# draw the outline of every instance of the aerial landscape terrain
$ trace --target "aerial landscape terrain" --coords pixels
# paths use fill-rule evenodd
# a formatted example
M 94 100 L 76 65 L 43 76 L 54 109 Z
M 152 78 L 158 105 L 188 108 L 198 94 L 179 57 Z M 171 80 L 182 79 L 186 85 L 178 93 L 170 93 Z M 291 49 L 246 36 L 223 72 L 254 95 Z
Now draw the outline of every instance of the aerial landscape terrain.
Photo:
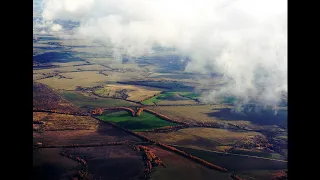
M 196 180 L 200 179 L 235 180 L 245 179 L 252 180 L 274 180 L 287 179 L 288 148 L 287 117 L 287 93 L 283 91 L 277 104 L 269 105 L 257 100 L 241 101 L 241 97 L 229 92 L 221 96 L 211 96 L 210 91 L 224 89 L 227 82 L 225 76 L 215 71 L 186 71 L 193 57 L 184 57 L 178 49 L 156 45 L 152 46 L 152 52 L 132 57 L 129 51 L 122 52 L 121 47 L 115 47 L 97 38 L 90 39 L 83 36 L 75 36 L 72 30 L 81 27 L 78 22 L 62 19 L 63 15 L 70 18 L 73 12 L 56 11 L 62 16 L 56 20 L 44 22 L 45 12 L 52 12 L 51 8 L 46 9 L 53 1 L 48 0 L 44 7 L 41 1 L 34 1 L 33 64 L 33 180 L 137 180 L 141 179 L 160 180 Z M 120 49 L 121 55 L 117 56 L 116 48 Z

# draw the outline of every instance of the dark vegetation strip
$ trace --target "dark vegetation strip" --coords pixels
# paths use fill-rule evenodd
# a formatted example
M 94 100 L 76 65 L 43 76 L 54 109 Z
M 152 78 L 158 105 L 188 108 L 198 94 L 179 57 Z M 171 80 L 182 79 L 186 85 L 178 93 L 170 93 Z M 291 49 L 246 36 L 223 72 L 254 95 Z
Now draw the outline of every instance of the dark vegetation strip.
M 45 112 L 49 113 L 64 114 L 68 115 L 83 116 L 90 116 L 90 114 L 86 113 L 78 113 L 64 112 L 60 112 L 56 110 L 51 110 L 41 109 L 33 108 L 33 112 Z
M 92 130 L 92 128 L 71 128 L 57 129 L 46 129 L 45 127 L 44 131 L 63 131 L 78 130 Z
M 87 163 L 87 161 L 83 158 L 72 156 L 70 153 L 69 155 L 64 152 L 62 152 L 59 154 L 70 159 L 76 161 L 82 165 L 82 166 L 78 171 L 76 174 L 75 173 L 71 179 L 76 180 L 91 180 L 94 178 L 90 178 L 89 175 Z
M 136 143 L 138 142 L 125 141 L 122 141 L 118 142 L 111 142 L 105 143 L 89 144 L 79 144 L 63 145 L 37 145 L 33 148 L 70 148 L 87 147 L 92 147 L 109 146 L 120 145 L 137 144 L 150 144 L 148 143 L 142 142 Z
M 193 98 L 188 96 L 182 95 L 179 93 L 178 94 L 179 96 L 187 98 L 191 100 L 195 101 L 200 104 L 201 103 L 198 98 Z
M 144 105 L 139 101 L 135 101 L 124 98 L 113 97 L 103 96 L 102 96 L 98 94 L 93 91 L 91 93 L 96 96 L 100 98 L 109 98 L 122 100 L 130 102 L 135 103 L 139 105 Z

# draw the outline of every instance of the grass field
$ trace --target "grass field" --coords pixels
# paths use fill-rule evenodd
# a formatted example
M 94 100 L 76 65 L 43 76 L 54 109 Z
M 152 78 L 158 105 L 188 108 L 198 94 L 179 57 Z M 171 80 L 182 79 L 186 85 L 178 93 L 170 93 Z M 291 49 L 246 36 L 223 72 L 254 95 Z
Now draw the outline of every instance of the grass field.
M 98 118 L 104 121 L 108 121 L 113 122 L 127 129 L 129 129 L 135 131 L 142 131 L 150 129 L 162 127 L 167 126 L 173 126 L 177 124 L 170 122 L 169 122 L 159 118 L 149 113 L 145 112 L 141 113 L 141 115 L 133 118 L 132 114 L 126 111 L 118 111 L 120 112 L 116 112 L 107 114 L 100 116 L 98 116 Z
M 196 102 L 184 97 L 179 95 L 181 93 L 179 92 L 164 92 L 160 94 L 151 98 L 147 99 L 141 103 L 147 105 L 160 104 L 195 104 Z
M 139 86 L 130 85 L 114 84 L 111 84 L 107 85 L 94 91 L 97 94 L 101 96 L 110 97 L 122 98 L 125 94 L 126 98 L 124 98 L 130 100 L 134 101 L 138 101 L 138 102 L 150 97 L 154 96 L 154 95 L 159 93 L 163 90 L 158 88 L 154 88 Z
M 195 93 L 191 92 L 179 92 L 180 95 L 184 97 L 190 98 L 196 100 L 200 97 L 200 94 Z
M 104 98 L 95 98 L 83 95 L 82 94 L 71 91 L 62 91 L 61 93 L 64 98 L 76 105 L 82 108 L 86 108 L 91 107 L 95 108 L 98 107 L 107 107 L 126 106 L 133 106 L 137 105 L 137 104 L 123 100 L 118 99 Z

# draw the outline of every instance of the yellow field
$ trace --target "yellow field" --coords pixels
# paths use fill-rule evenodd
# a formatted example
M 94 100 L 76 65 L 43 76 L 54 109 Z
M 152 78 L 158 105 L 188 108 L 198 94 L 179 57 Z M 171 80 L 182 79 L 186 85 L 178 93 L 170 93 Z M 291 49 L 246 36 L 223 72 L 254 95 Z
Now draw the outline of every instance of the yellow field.
M 240 132 L 230 131 L 225 129 L 209 128 L 187 128 L 185 129 L 181 129 L 180 131 L 184 133 L 192 135 L 199 136 L 203 138 L 210 139 L 218 142 L 225 145 L 233 144 L 237 141 L 244 139 L 253 137 L 257 135 L 259 135 L 264 136 L 260 133 L 254 132 Z
M 33 120 L 36 121 L 41 121 L 45 123 L 44 126 L 43 124 L 45 130 L 54 130 L 75 129 L 80 129 L 93 130 L 97 129 L 98 125 L 98 121 L 90 117 L 84 116 L 78 116 L 62 114 L 51 113 L 41 112 L 33 112 Z
M 125 69 L 128 68 L 136 69 L 140 69 L 137 64 L 131 63 L 124 64 L 118 63 L 115 63 L 108 65 L 113 68 Z
M 109 70 L 111 69 L 97 64 L 92 64 L 94 65 L 89 65 L 77 66 L 80 70 L 84 71 L 89 70 L 95 70 L 99 71 L 104 70 Z
M 61 67 L 70 66 L 78 65 L 85 64 L 85 62 L 83 61 L 71 61 L 73 62 L 60 63 L 56 63 L 54 62 L 50 64 L 55 65 L 57 65 Z
M 37 80 L 45 77 L 43 74 L 33 74 L 33 80 Z
M 109 97 L 115 97 L 119 96 L 119 93 L 116 93 L 122 90 L 127 90 L 126 94 L 130 97 L 126 98 L 129 100 L 137 101 L 141 101 L 148 98 L 153 96 L 156 94 L 160 93 L 162 90 L 157 88 L 147 88 L 140 86 L 129 85 L 115 84 L 109 84 L 111 85 L 107 85 L 102 88 L 97 90 L 96 93 L 102 96 Z
M 33 70 L 33 72 L 38 73 L 56 73 L 56 72 L 60 73 L 72 71 L 78 71 L 78 68 L 80 67 L 74 66 L 64 66 L 66 67 L 51 68 L 45 69 Z
M 133 81 L 138 80 L 142 78 L 142 76 L 140 72 L 124 72 L 126 73 L 121 72 L 107 71 L 109 72 L 104 72 L 109 76 L 105 78 L 108 78 L 108 81 Z
M 183 121 L 190 123 L 200 123 L 198 122 L 204 123 L 219 122 L 224 123 L 228 123 L 253 129 L 262 128 L 248 121 L 244 120 L 223 120 L 216 116 L 209 115 L 216 112 L 218 112 L 222 109 L 227 108 L 232 108 L 231 106 L 223 105 L 201 105 L 197 106 L 173 106 L 175 107 L 169 106 L 161 106 L 149 107 L 150 109 L 155 110 L 155 111 L 169 116 L 178 118 Z
M 106 76 L 101 74 L 98 74 L 98 71 L 83 71 L 79 72 L 65 73 L 61 73 L 59 74 L 70 79 L 55 77 L 38 80 L 36 81 L 45 84 L 55 89 L 71 90 L 75 90 L 77 86 L 86 87 L 90 87 L 102 84 L 104 82 L 110 79 Z
M 185 121 L 190 123 L 201 122 L 207 123 L 210 122 L 216 122 L 217 118 L 208 116 L 208 112 L 209 113 L 220 111 L 218 110 L 224 107 L 220 105 L 205 105 L 203 106 L 182 106 L 170 107 L 162 106 L 150 107 L 150 109 L 152 109 L 163 114 L 170 116 L 179 118 Z
M 211 128 L 187 128 L 185 129 L 181 129 L 177 131 L 168 132 L 164 133 L 148 132 L 138 132 L 147 137 L 156 141 L 168 144 L 198 149 L 211 150 L 222 151 L 222 152 L 230 148 L 235 142 L 252 137 L 258 135 L 263 135 L 256 132 L 235 132 L 223 129 Z

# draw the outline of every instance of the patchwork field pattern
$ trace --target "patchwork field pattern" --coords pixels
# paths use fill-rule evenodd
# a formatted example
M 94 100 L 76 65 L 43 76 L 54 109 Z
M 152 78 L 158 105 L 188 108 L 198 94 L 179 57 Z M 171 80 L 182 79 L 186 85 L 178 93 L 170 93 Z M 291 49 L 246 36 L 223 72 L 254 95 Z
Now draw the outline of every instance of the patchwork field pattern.
M 153 96 L 160 93 L 162 90 L 163 89 L 146 87 L 129 85 L 115 84 L 110 84 L 108 85 L 107 85 L 102 88 L 95 90 L 94 93 L 100 95 L 98 96 L 109 97 L 126 99 L 139 102 L 143 100 Z

